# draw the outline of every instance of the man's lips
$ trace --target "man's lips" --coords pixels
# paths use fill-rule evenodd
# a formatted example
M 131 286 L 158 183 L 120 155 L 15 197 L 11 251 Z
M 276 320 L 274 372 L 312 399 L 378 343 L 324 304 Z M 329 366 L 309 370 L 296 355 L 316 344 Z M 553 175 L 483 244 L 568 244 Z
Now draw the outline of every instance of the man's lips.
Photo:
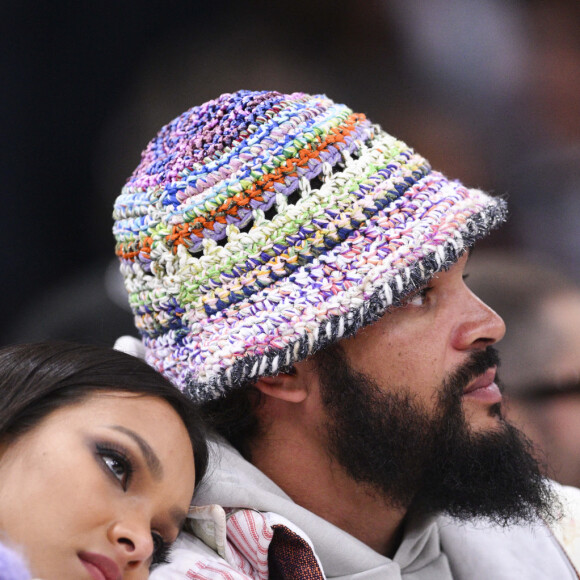
M 122 576 L 119 567 L 112 559 L 100 554 L 86 552 L 82 552 L 78 556 L 82 563 L 91 575 L 94 580 L 122 580 Z
M 499 387 L 495 382 L 496 371 L 496 367 L 492 367 L 469 384 L 463 391 L 463 396 L 471 399 L 475 399 L 490 404 L 501 403 L 502 397 Z

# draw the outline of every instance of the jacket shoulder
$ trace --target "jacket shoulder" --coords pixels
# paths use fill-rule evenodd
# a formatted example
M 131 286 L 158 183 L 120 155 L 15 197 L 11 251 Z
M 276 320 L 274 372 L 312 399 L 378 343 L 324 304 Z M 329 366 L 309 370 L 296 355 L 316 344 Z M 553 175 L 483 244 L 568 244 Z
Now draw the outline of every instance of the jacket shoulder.
M 580 489 L 573 487 L 562 485 L 554 482 L 553 487 L 562 507 L 561 517 L 552 523 L 549 526 L 554 535 L 563 548 L 573 564 L 577 571 L 580 570 Z

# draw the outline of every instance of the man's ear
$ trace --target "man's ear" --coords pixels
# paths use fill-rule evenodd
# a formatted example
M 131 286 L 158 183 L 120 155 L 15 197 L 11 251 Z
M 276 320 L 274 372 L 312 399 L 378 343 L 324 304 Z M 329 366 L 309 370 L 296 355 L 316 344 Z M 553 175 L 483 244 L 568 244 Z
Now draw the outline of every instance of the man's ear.
M 277 375 L 269 377 L 261 377 L 254 386 L 264 394 L 276 399 L 292 403 L 302 403 L 307 397 L 310 391 L 309 383 L 306 379 L 303 367 L 304 363 L 297 363 L 293 368 L 293 372 L 289 373 L 280 373 Z

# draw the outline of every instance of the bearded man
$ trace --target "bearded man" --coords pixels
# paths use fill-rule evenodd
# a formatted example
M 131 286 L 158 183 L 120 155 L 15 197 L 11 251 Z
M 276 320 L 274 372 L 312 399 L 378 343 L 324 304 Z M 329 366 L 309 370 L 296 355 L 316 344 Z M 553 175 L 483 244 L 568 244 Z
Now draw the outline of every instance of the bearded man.
M 502 319 L 471 292 L 464 279 L 470 247 L 506 219 L 505 201 L 446 179 L 415 152 L 361 115 L 323 96 L 238 91 L 189 110 L 162 129 L 146 150 L 115 205 L 117 249 L 147 361 L 203 406 L 205 415 L 216 432 L 209 472 L 169 563 L 154 570 L 152 578 L 327 578 L 428 580 L 494 578 L 577 578 L 577 574 L 561 546 L 571 541 L 556 496 L 564 493 L 542 477 L 525 438 L 502 418 L 496 344 L 506 332 Z M 121 339 L 119 348 L 136 349 L 129 339 Z

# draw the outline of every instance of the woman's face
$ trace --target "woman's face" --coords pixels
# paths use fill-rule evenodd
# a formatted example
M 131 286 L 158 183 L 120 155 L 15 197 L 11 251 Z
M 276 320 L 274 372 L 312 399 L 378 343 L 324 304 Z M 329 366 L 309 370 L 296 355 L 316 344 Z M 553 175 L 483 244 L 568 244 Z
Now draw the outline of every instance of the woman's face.
M 0 449 L 0 530 L 12 544 L 20 545 L 34 575 L 47 580 L 131 580 L 147 578 L 150 566 L 163 558 L 166 546 L 175 540 L 185 517 L 193 494 L 195 477 L 192 446 L 184 424 L 171 406 L 159 398 L 109 391 L 94 394 L 80 403 L 58 409 L 49 415 L 30 431 Z

